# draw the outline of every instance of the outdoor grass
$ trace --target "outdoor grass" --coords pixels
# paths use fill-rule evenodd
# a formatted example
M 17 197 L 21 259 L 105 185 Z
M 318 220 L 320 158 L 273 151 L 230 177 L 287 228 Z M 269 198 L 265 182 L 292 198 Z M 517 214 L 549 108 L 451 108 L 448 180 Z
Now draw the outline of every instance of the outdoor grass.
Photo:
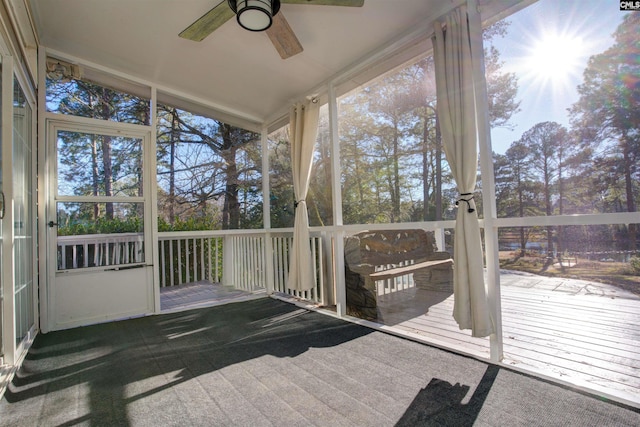
M 608 284 L 640 296 L 640 274 L 632 269 L 630 263 L 602 261 L 597 261 L 579 258 L 573 258 L 569 267 L 566 263 L 561 267 L 556 259 L 552 263 L 547 260 L 545 256 L 528 253 L 524 256 L 518 256 L 518 252 L 504 251 L 500 253 L 500 266 L 505 269 L 522 271 L 552 277 L 562 277 L 578 279 Z

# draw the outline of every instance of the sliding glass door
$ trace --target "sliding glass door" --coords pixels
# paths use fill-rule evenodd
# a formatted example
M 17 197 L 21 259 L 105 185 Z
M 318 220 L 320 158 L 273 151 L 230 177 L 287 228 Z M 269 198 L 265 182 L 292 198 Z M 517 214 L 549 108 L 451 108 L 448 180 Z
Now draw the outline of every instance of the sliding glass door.
M 13 97 L 13 138 L 12 142 L 13 212 L 14 266 L 14 303 L 15 333 L 16 347 L 19 348 L 22 342 L 29 337 L 29 333 L 35 325 L 34 282 L 34 209 L 33 172 L 34 154 L 32 148 L 32 110 L 18 81 L 14 78 Z
M 4 233 L 5 200 L 4 189 L 4 175 L 5 171 L 3 157 L 3 141 L 2 134 L 0 134 L 0 358 L 5 359 L 5 344 L 4 340 L 5 332 L 5 300 L 4 296 L 6 291 L 4 277 L 5 273 L 4 266 L 4 241 L 3 237 Z M 1 81 L 3 74 L 3 70 L 2 55 L 0 55 L 0 112 L 2 109 L 3 99 L 2 94 L 3 84 L 2 86 Z
M 35 258 L 35 177 L 34 122 L 33 118 L 34 100 L 28 96 L 20 79 L 15 75 L 11 56 L 0 56 L 0 246 L 0 289 L 2 296 L 0 307 L 0 317 L 2 324 L 0 329 L 1 355 L 4 363 L 11 365 L 15 363 L 34 336 L 37 325 L 37 288 Z

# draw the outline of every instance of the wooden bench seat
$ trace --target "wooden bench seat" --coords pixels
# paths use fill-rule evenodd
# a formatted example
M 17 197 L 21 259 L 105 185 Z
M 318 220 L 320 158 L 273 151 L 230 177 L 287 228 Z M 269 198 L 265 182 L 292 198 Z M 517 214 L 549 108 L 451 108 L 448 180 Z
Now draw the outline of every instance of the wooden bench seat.
M 347 293 L 347 312 L 358 317 L 373 320 L 378 319 L 376 282 L 412 274 L 415 285 L 420 289 L 447 292 L 453 292 L 452 279 L 452 268 L 453 260 L 448 252 L 437 251 L 433 234 L 420 229 L 400 230 L 364 231 L 347 238 L 345 242 L 345 269 Z

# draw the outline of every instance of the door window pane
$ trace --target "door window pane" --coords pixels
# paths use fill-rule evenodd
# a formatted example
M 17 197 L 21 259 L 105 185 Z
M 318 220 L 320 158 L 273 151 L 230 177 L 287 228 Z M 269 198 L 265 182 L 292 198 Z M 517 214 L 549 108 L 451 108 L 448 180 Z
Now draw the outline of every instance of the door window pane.
M 58 202 L 57 207 L 57 249 L 58 269 L 63 270 L 88 267 L 97 267 L 141 263 L 145 261 L 144 234 L 144 210 L 143 203 L 120 203 L 112 202 L 106 203 L 84 202 L 64 203 Z
M 142 184 L 142 139 L 101 134 L 67 131 L 59 131 L 57 135 L 58 166 L 58 196 L 128 196 L 139 197 L 143 195 Z

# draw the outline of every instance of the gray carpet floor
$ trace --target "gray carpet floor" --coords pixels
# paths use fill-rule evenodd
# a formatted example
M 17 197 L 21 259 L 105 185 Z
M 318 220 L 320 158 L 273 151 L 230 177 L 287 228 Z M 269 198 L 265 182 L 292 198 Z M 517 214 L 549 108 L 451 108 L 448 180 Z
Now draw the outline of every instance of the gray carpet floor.
M 522 374 L 303 309 L 281 301 L 265 298 L 196 310 L 128 320 L 39 335 L 0 404 L 0 426 L 395 426 L 640 426 L 640 411 Z

